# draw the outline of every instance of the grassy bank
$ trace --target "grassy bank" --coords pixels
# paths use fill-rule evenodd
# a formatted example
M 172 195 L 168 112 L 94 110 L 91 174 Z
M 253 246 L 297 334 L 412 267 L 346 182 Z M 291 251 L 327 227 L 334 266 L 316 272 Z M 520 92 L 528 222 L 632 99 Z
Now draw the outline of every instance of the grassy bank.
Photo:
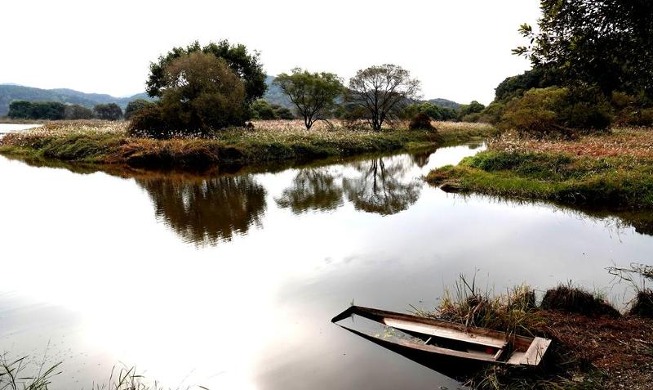
M 298 121 L 270 121 L 254 122 L 254 129 L 233 129 L 217 132 L 210 138 L 177 138 L 169 140 L 159 140 L 131 137 L 126 134 L 126 123 L 92 122 L 50 122 L 37 129 L 5 136 L 0 142 L 0 154 L 29 159 L 50 159 L 77 163 L 96 164 L 125 165 L 133 167 L 159 169 L 204 170 L 217 165 L 240 165 L 269 163 L 285 161 L 307 161 L 330 157 L 342 157 L 365 154 L 417 150 L 422 148 L 476 141 L 487 137 L 495 131 L 491 126 L 474 124 L 436 123 L 439 132 L 408 130 L 403 127 L 385 130 L 381 132 L 348 130 L 339 125 L 329 126 L 323 123 L 307 132 Z
M 462 277 L 453 290 L 443 297 L 439 306 L 434 312 L 419 312 L 419 314 L 473 326 L 484 327 L 521 335 L 547 337 L 553 342 L 539 367 L 530 369 L 517 366 L 491 366 L 481 371 L 472 372 L 457 379 L 476 389 L 609 389 L 624 386 L 631 389 L 648 389 L 653 380 L 653 315 L 652 309 L 653 292 L 649 290 L 640 291 L 627 313 L 622 315 L 601 297 L 569 284 L 549 289 L 537 303 L 534 289 L 527 286 L 518 286 L 502 296 L 493 296 L 487 292 L 481 292 L 472 282 Z M 640 310 L 643 304 L 647 310 Z
M 457 167 L 449 166 L 432 171 L 427 178 L 430 183 L 441 186 L 446 190 L 479 193 L 521 199 L 547 200 L 569 205 L 606 208 L 621 210 L 653 210 L 653 132 L 649 129 L 617 129 L 609 134 L 585 136 L 573 141 L 557 141 L 525 140 L 506 134 L 490 142 L 488 150 L 473 157 L 465 159 Z

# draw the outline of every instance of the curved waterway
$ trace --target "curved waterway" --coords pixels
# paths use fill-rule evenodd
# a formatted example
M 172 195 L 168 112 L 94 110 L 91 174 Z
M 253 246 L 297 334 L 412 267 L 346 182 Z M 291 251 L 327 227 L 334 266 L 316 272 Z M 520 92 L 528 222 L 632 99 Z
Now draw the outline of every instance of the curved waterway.
M 65 169 L 39 168 L 0 157 L 0 341 L 0 351 L 11 357 L 30 356 L 31 367 L 63 361 L 51 389 L 80 389 L 106 381 L 114 365 L 132 367 L 165 387 L 205 386 L 211 389 L 415 389 L 454 388 L 458 385 L 447 377 L 370 343 L 330 323 L 330 319 L 351 303 L 400 311 L 435 308 L 446 287 L 452 287 L 462 273 L 484 288 L 498 293 L 523 282 L 542 290 L 566 281 L 605 293 L 614 302 L 623 306 L 627 288 L 616 284 L 604 267 L 651 261 L 653 239 L 641 225 L 635 228 L 615 217 L 597 217 L 544 204 L 522 204 L 485 197 L 451 195 L 426 185 L 421 177 L 434 167 L 453 163 L 482 149 L 477 146 L 459 146 L 426 153 L 366 159 L 337 165 L 315 166 L 265 173 L 205 177 L 133 174 L 122 177 L 102 173 L 78 174 Z

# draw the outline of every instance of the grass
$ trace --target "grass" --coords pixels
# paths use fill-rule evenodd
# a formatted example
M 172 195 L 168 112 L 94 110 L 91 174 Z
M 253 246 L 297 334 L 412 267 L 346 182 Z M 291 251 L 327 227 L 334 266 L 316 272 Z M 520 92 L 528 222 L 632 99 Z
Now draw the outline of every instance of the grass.
M 505 134 L 489 143 L 489 150 L 463 160 L 458 166 L 448 166 L 432 171 L 427 177 L 427 181 L 451 191 L 470 192 L 520 199 L 546 200 L 564 204 L 592 208 L 609 208 L 617 210 L 653 210 L 653 131 L 646 129 L 616 129 L 611 134 L 583 136 L 573 141 L 562 141 L 521 139 L 509 134 Z
M 0 154 L 34 160 L 41 159 L 101 165 L 124 165 L 141 168 L 191 170 L 202 171 L 218 165 L 240 165 L 263 164 L 285 161 L 298 161 L 302 162 L 331 157 L 343 157 L 373 153 L 382 153 L 415 150 L 436 146 L 475 141 L 485 138 L 495 131 L 491 126 L 475 124 L 434 123 L 441 131 L 408 130 L 404 127 L 376 132 L 369 130 L 349 130 L 340 125 L 330 126 L 320 123 L 307 132 L 300 121 L 263 121 L 254 123 L 254 130 L 237 128 L 216 132 L 211 138 L 181 137 L 165 140 L 158 140 L 127 136 L 127 122 L 75 121 L 47 122 L 43 127 L 25 132 L 10 134 L 0 140 Z
M 635 389 L 647 389 L 653 378 L 653 322 L 646 318 L 632 315 L 622 316 L 600 296 L 568 284 L 547 290 L 541 303 L 537 306 L 534 290 L 526 285 L 518 286 L 498 296 L 478 288 L 475 278 L 469 279 L 461 275 L 451 291 L 447 291 L 434 312 L 417 311 L 421 315 L 447 320 L 471 326 L 490 328 L 512 334 L 551 338 L 553 342 L 543 362 L 536 368 L 528 369 L 516 366 L 489 366 L 481 371 L 471 372 L 459 379 L 472 388 L 479 389 L 606 389 L 623 384 Z
M 34 374 L 27 374 L 27 365 L 26 363 L 27 357 L 23 357 L 12 361 L 7 361 L 5 356 L 0 359 L 0 390 L 47 390 L 51 384 L 53 378 L 63 373 L 58 370 L 61 363 L 57 363 L 46 369 L 42 363 Z M 163 390 L 156 382 L 150 385 L 144 376 L 137 373 L 135 367 L 116 369 L 116 366 L 112 370 L 107 383 L 93 383 L 90 390 Z M 208 390 L 200 385 L 198 389 Z

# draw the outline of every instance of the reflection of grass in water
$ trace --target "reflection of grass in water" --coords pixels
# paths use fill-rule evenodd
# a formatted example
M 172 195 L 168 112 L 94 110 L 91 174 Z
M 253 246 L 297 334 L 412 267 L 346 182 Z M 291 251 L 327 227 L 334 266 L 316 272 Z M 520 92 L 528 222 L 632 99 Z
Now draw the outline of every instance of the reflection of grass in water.
M 63 373 L 59 369 L 61 362 L 53 365 L 46 369 L 44 363 L 41 363 L 36 373 L 32 374 L 26 374 L 27 368 L 27 357 L 23 357 L 12 361 L 7 361 L 5 355 L 0 360 L 0 390 L 47 390 L 51 384 L 52 378 Z M 135 367 L 127 368 L 120 368 L 118 371 L 115 366 L 112 370 L 107 383 L 93 383 L 90 390 L 164 390 L 155 381 L 153 385 L 148 384 L 145 377 L 136 373 Z M 198 386 L 199 389 L 209 390 L 202 386 Z

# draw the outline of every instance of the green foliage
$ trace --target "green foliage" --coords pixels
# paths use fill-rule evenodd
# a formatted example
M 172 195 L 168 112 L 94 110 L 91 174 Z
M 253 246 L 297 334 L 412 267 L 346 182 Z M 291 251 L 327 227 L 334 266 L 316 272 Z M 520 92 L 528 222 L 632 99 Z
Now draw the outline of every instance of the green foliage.
M 611 102 L 616 111 L 616 115 L 615 122 L 620 125 L 625 126 L 644 126 L 648 127 L 653 126 L 653 102 L 643 96 L 634 96 L 618 91 L 612 93 Z
M 589 84 L 596 84 L 605 95 L 609 96 L 612 91 L 621 90 L 631 93 L 645 92 L 649 97 L 653 96 L 653 69 L 650 65 L 653 61 L 653 2 L 646 1 L 580 0 L 540 0 L 542 16 L 538 22 L 539 31 L 535 32 L 529 25 L 521 25 L 520 32 L 531 44 L 514 49 L 514 53 L 529 58 L 534 67 L 561 80 L 564 86 L 580 81 Z
M 107 104 L 99 104 L 93 107 L 93 112 L 95 117 L 99 119 L 106 120 L 114 121 L 118 120 L 122 117 L 123 113 L 121 108 L 115 103 L 109 103 Z
M 485 106 L 477 101 L 473 101 L 468 105 L 461 105 L 458 115 L 458 119 L 465 122 L 476 122 L 481 115 L 473 115 L 476 114 L 480 114 L 485 108 Z
M 296 108 L 299 115 L 303 119 L 307 130 L 311 128 L 315 121 L 319 120 L 323 120 L 333 115 L 332 111 L 335 106 L 335 99 L 341 95 L 343 90 L 342 82 L 338 76 L 332 73 L 311 73 L 305 70 L 298 68 L 294 68 L 290 74 L 283 73 L 278 75 L 274 81 L 289 98 Z
M 159 103 L 155 106 L 146 107 L 135 115 L 129 129 L 131 135 L 144 135 L 160 138 L 169 138 L 174 129 L 181 135 L 207 134 L 213 130 L 234 126 L 244 125 L 247 114 L 244 85 L 223 59 L 201 52 L 193 52 L 177 58 L 167 64 L 163 71 L 164 86 Z
M 512 99 L 521 97 L 527 91 L 534 88 L 542 88 L 555 85 L 545 78 L 545 72 L 539 67 L 527 71 L 522 74 L 505 78 L 495 89 L 495 102 L 507 102 Z
M 430 116 L 425 113 L 417 113 L 411 120 L 409 124 L 409 129 L 414 130 L 435 130 L 435 127 L 431 124 L 431 120 Z
M 56 102 L 39 102 L 19 101 L 15 101 L 10 104 L 9 109 L 8 116 L 13 119 L 42 119 L 55 120 L 64 119 L 66 110 L 66 106 L 62 103 Z
M 174 61 L 179 58 L 186 57 L 193 53 L 204 53 L 222 59 L 243 83 L 245 91 L 245 101 L 249 104 L 262 97 L 266 90 L 265 75 L 260 62 L 258 53 L 250 54 L 245 46 L 241 44 L 233 45 L 226 40 L 222 40 L 217 43 L 212 42 L 202 47 L 197 41 L 186 47 L 175 47 L 164 56 L 160 56 L 157 62 L 150 63 L 150 73 L 146 85 L 146 90 L 150 97 L 162 97 L 164 91 L 167 87 L 166 74 L 166 68 Z
M 17 390 L 47 390 L 53 377 L 60 374 L 57 370 L 61 363 L 58 363 L 46 369 L 40 367 L 36 375 L 29 375 L 24 373 L 27 367 L 26 360 L 26 356 L 12 361 L 7 361 L 5 356 L 0 356 L 0 389 Z
M 429 116 L 432 120 L 439 121 L 444 121 L 456 119 L 458 116 L 457 112 L 455 109 L 443 107 L 437 105 L 430 102 L 425 102 L 421 103 L 416 103 L 407 105 L 404 109 L 402 117 L 405 118 L 413 118 L 418 114 L 423 113 Z
M 267 100 L 261 99 L 257 99 L 250 107 L 251 112 L 252 116 L 252 119 L 265 120 L 270 120 L 281 119 L 288 120 L 295 119 L 295 117 L 289 109 L 285 107 L 281 106 L 277 104 L 270 104 Z
M 365 113 L 364 118 L 374 131 L 380 131 L 384 122 L 398 118 L 409 101 L 417 97 L 420 87 L 420 82 L 416 79 L 412 79 L 408 71 L 398 66 L 389 64 L 374 66 L 359 71 L 350 79 L 348 92 L 345 101 L 355 108 L 361 108 Z
M 615 157 L 595 158 L 583 156 L 521 152 L 487 151 L 463 160 L 459 166 L 453 167 L 449 166 L 432 171 L 427 177 L 427 181 L 434 185 L 446 185 L 459 191 L 480 193 L 511 198 L 547 200 L 584 207 L 610 207 L 614 209 L 653 209 L 653 184 L 650 180 L 650 176 L 653 172 L 653 165 L 648 161 L 643 160 L 636 163 L 629 157 Z
M 137 99 L 129 102 L 126 107 L 124 112 L 124 116 L 125 120 L 129 120 L 136 113 L 141 110 L 145 108 L 153 105 L 154 103 L 148 100 L 144 99 Z
M 506 104 L 499 126 L 504 129 L 515 129 L 521 133 L 540 137 L 554 135 L 572 136 L 574 130 L 605 130 L 611 122 L 611 108 L 606 99 L 600 93 L 596 94 L 592 88 L 579 88 L 572 90 L 566 88 L 550 87 L 541 89 L 532 89 L 525 93 L 523 97 L 515 99 Z
M 80 105 L 72 104 L 74 105 L 66 105 L 64 117 L 68 120 L 91 119 L 94 117 L 93 112 L 91 109 L 84 107 Z

